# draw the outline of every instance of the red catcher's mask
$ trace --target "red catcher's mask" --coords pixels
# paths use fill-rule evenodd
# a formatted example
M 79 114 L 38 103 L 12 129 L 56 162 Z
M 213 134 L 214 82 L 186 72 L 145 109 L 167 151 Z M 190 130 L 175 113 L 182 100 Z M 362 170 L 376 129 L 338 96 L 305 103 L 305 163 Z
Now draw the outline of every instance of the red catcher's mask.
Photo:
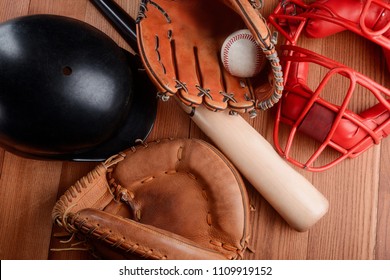
M 351 31 L 373 42 L 382 48 L 389 67 L 390 63 L 390 1 L 370 0 L 365 1 L 349 0 L 323 0 L 310 4 L 306 4 L 299 0 L 283 0 L 269 17 L 269 21 L 286 40 L 281 46 L 280 55 L 285 77 L 285 87 L 282 99 L 278 104 L 274 133 L 274 139 L 276 150 L 289 161 L 298 166 L 311 171 L 323 171 L 333 166 L 346 158 L 353 158 L 359 155 L 375 144 L 379 144 L 382 138 L 386 137 L 390 132 L 390 90 L 351 68 L 329 58 L 297 45 L 301 33 L 313 38 L 322 38 L 346 30 Z M 303 160 L 293 158 L 292 151 L 302 133 L 315 140 L 316 144 L 310 157 Z M 353 97 L 358 94 L 358 87 L 364 89 L 374 101 L 375 105 L 361 112 L 354 112 L 349 104 Z M 337 96 L 342 99 L 336 104 L 324 97 L 324 90 L 332 79 L 337 76 L 347 80 L 345 91 L 337 88 Z M 321 66 L 323 74 L 317 82 L 314 89 L 308 86 L 310 67 L 314 65 Z M 336 151 L 336 155 L 329 161 L 319 160 L 321 154 L 329 147 Z M 287 124 L 289 131 L 287 137 L 281 145 L 281 123 Z

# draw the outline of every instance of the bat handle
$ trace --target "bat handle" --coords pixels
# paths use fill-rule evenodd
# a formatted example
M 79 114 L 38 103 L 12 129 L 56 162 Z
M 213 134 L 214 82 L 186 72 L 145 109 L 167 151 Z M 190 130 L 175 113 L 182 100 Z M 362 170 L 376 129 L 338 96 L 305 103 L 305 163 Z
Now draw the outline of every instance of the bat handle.
M 135 22 L 133 18 L 131 18 L 129 14 L 124 11 L 117 3 L 111 0 L 90 0 L 100 11 L 102 14 L 108 18 L 109 22 L 111 22 L 115 28 L 124 39 L 130 46 L 134 51 L 138 51 L 137 40 Z

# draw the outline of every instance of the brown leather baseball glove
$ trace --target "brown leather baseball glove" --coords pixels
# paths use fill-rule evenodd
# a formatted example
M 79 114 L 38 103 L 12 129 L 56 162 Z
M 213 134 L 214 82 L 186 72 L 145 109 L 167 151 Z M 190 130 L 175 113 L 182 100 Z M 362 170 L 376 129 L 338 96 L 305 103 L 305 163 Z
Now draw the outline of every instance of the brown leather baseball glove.
M 275 40 L 273 40 L 265 20 L 260 13 L 261 0 L 184 0 L 180 1 L 164 0 L 142 0 L 137 22 L 137 33 L 140 56 L 151 79 L 159 88 L 161 97 L 166 100 L 171 96 L 175 95 L 184 103 L 189 106 L 196 106 L 203 104 L 211 110 L 216 111 L 228 109 L 238 113 L 250 112 L 251 116 L 255 116 L 257 109 L 267 109 L 273 106 L 280 99 L 283 88 L 283 76 L 277 53 L 275 49 Z M 221 48 L 225 39 L 231 34 L 240 29 L 249 29 L 266 57 L 270 63 L 260 74 L 251 78 L 238 78 L 228 73 L 222 65 L 220 57 Z
M 135 147 L 112 157 L 98 166 L 68 189 L 55 205 L 52 215 L 54 221 L 69 232 L 85 240 L 105 258 L 137 258 L 144 257 L 152 259 L 241 259 L 249 238 L 248 209 L 249 205 L 245 186 L 239 174 L 229 161 L 214 147 L 201 140 L 180 139 L 174 140 L 165 139 Z

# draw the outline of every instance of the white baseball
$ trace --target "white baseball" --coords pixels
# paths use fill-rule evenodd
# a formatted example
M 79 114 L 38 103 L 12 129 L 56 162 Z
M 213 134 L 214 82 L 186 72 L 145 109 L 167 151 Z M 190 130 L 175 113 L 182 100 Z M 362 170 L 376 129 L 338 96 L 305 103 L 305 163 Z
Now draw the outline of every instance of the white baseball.
M 257 43 L 250 30 L 246 29 L 242 29 L 235 32 L 228 36 L 224 42 L 221 49 L 221 57 L 222 63 L 225 68 L 231 75 L 244 78 L 252 77 L 259 73 L 263 68 L 265 64 L 266 60 L 265 56 L 260 47 Z

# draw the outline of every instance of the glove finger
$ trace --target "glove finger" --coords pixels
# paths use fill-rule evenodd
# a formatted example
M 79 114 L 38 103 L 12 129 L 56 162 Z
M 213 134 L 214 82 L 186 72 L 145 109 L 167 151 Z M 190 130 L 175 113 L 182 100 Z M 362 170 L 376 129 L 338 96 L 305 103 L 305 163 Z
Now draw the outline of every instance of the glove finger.
M 261 15 L 257 10 L 257 8 L 252 7 L 252 1 L 242 0 L 222 0 L 225 4 L 230 7 L 237 12 L 245 23 L 247 27 L 251 32 L 260 46 L 264 48 L 269 49 L 271 43 L 271 39 L 269 35 L 269 30 L 268 30 L 264 19 Z
M 197 48 L 197 59 L 200 79 L 201 83 L 199 88 L 200 94 L 203 98 L 204 103 L 209 109 L 217 111 L 227 109 L 227 101 L 223 94 L 226 91 L 223 80 L 223 70 L 220 63 L 220 58 L 218 51 L 214 46 L 218 44 L 214 43 L 213 42 L 213 46 L 202 46 L 201 48 Z
M 151 4 L 147 11 L 149 16 L 142 19 L 142 20 L 137 26 L 137 40 L 140 54 L 146 67 L 152 71 L 149 71 L 150 77 L 156 86 L 158 86 L 160 91 L 169 96 L 174 95 L 177 91 L 176 85 L 175 68 L 175 62 L 172 55 L 163 55 L 172 53 L 172 43 L 170 39 L 169 19 L 154 6 Z M 160 19 L 158 20 L 149 20 L 148 17 Z
M 174 38 L 172 45 L 173 45 L 172 52 L 175 62 L 176 83 L 176 87 L 179 89 L 178 93 L 181 100 L 186 104 L 190 106 L 193 105 L 198 105 L 202 104 L 202 96 L 200 93 L 200 81 L 201 77 L 199 75 L 197 60 L 197 50 L 192 40 L 185 38 Z
M 253 109 L 254 105 L 252 89 L 247 79 L 234 77 L 225 71 L 224 72 L 225 82 L 226 88 L 225 95 L 228 100 L 228 105 L 232 110 L 240 113 L 244 113 L 249 111 Z

